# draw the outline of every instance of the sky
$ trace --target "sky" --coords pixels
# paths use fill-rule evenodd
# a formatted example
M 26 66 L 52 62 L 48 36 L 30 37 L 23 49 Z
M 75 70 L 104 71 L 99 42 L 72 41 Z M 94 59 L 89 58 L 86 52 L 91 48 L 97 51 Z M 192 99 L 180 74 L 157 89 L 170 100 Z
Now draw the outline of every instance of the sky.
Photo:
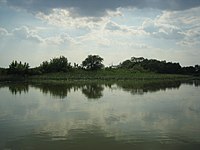
M 171 62 L 178 62 L 183 66 L 193 66 L 200 63 L 200 0 L 0 0 L 0 67 L 8 67 L 13 60 L 16 60 L 29 63 L 31 67 L 39 66 L 44 61 L 49 60 L 54 57 L 65 56 L 72 64 L 75 62 L 80 64 L 89 55 L 98 55 L 104 58 L 104 64 L 107 66 L 119 64 L 121 62 L 132 57 L 142 57 L 152 59 L 165 60 Z

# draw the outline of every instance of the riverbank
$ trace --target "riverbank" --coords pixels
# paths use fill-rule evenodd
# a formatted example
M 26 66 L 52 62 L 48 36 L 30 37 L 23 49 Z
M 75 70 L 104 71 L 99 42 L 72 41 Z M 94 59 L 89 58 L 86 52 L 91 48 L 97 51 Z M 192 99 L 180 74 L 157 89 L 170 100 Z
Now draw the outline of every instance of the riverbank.
M 182 78 L 186 78 L 190 77 L 185 75 L 165 74 L 160 74 L 149 72 L 136 72 L 124 69 L 118 69 L 114 70 L 106 70 L 90 71 L 80 70 L 76 70 L 66 73 L 52 73 L 40 75 L 32 76 L 31 75 L 30 79 L 44 79 L 63 80 L 97 80 L 120 80 L 143 79 L 167 79 Z
M 128 70 L 122 69 L 113 69 L 111 70 L 102 70 L 94 71 L 78 70 L 74 70 L 67 73 L 61 73 L 63 72 L 55 73 L 50 73 L 46 74 L 29 76 L 11 75 L 1 75 L 0 77 L 0 81 L 25 81 L 44 82 L 55 82 L 74 81 L 91 81 L 89 80 L 95 81 L 93 80 L 102 81 L 109 81 L 138 80 L 184 80 L 196 78 L 200 78 L 199 77 L 189 76 L 190 75 L 165 74 L 161 74 L 149 72 L 136 72 Z

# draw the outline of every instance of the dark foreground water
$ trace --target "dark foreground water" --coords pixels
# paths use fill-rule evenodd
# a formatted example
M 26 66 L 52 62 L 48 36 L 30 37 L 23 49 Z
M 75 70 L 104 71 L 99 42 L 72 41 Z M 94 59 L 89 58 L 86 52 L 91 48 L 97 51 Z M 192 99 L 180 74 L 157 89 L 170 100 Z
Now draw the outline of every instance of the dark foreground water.
M 35 150 L 54 149 L 85 150 L 89 149 L 94 150 L 125 150 L 134 149 L 138 150 L 142 149 L 149 150 L 199 150 L 200 146 L 200 89 L 199 82 L 182 83 L 180 82 L 169 82 L 153 83 L 140 81 L 142 82 L 124 82 L 113 84 L 109 83 L 101 84 L 96 83 L 84 84 L 70 84 L 62 85 L 40 84 L 14 83 L 0 84 L 0 149 L 5 150 Z

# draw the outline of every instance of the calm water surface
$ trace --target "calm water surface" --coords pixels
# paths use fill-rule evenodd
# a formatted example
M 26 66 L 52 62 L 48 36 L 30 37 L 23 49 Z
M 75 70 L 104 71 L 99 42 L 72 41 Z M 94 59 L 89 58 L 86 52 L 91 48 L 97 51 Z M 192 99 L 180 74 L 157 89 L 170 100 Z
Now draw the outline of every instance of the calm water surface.
M 110 83 L 100 84 L 96 83 L 84 84 L 68 84 L 64 85 L 38 84 L 14 83 L 0 84 L 0 149 L 7 150 L 30 150 L 34 149 L 38 150 L 51 149 L 68 149 L 72 150 L 89 149 L 93 150 L 100 149 L 100 150 L 121 149 L 125 150 L 130 149 L 136 149 L 155 150 L 160 149 L 175 150 L 182 149 L 198 150 L 200 146 L 200 85 L 198 81 L 186 83 L 176 82 L 151 83 L 139 82 L 132 82 L 109 84 Z

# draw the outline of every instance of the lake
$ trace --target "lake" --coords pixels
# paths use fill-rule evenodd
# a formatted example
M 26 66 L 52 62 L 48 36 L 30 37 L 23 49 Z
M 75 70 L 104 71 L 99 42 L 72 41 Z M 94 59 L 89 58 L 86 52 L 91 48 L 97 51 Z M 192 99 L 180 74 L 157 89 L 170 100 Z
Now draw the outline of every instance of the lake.
M 200 146 L 200 81 L 183 82 L 177 81 L 166 82 L 136 81 L 124 81 L 113 83 L 100 83 L 96 82 L 84 83 L 55 84 L 11 83 L 0 83 L 0 149 L 5 150 L 26 150 L 63 149 L 78 150 L 82 149 L 101 150 L 130 150 L 128 149 L 145 150 L 197 150 Z

